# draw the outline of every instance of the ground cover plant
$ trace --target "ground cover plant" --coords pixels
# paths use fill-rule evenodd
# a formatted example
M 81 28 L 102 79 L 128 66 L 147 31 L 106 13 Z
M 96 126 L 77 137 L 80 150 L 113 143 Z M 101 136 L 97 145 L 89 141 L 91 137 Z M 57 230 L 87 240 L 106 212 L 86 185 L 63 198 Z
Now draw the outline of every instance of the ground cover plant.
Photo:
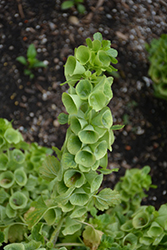
M 75 49 L 74 56 L 69 56 L 65 66 L 65 76 L 69 87 L 68 92 L 63 92 L 62 99 L 67 112 L 59 115 L 59 122 L 62 124 L 69 123 L 64 144 L 60 151 L 57 147 L 52 147 L 57 156 L 52 155 L 52 150 L 33 144 L 31 146 L 24 142 L 20 133 L 12 128 L 11 123 L 4 119 L 1 119 L 0 143 L 1 147 L 1 169 L 0 178 L 1 192 L 1 243 L 13 242 L 5 246 L 4 250 L 15 249 L 21 250 L 36 249 L 59 249 L 63 250 L 68 249 L 117 249 L 129 250 L 134 249 L 165 249 L 167 234 L 166 214 L 167 206 L 163 204 L 157 212 L 153 206 L 141 206 L 142 199 L 145 195 L 144 191 L 152 187 L 149 173 L 150 169 L 147 165 L 142 170 L 136 169 L 129 170 L 119 183 L 115 186 L 114 190 L 107 188 L 101 189 L 103 176 L 114 171 L 107 168 L 108 163 L 107 150 L 111 150 L 114 139 L 113 130 L 122 128 L 122 125 L 113 125 L 111 110 L 107 106 L 112 97 L 111 85 L 114 78 L 105 76 L 105 71 L 110 72 L 116 70 L 110 63 L 115 64 L 117 53 L 115 49 L 110 48 L 111 42 L 103 39 L 100 33 L 95 33 L 94 40 L 86 39 L 87 46 L 82 45 Z
M 167 100 L 167 34 L 162 34 L 160 38 L 158 39 L 153 39 L 150 44 L 146 44 L 146 48 L 148 52 L 149 55 L 150 67 L 148 72 L 150 76 L 153 81 L 154 92 L 155 96 L 163 99 Z

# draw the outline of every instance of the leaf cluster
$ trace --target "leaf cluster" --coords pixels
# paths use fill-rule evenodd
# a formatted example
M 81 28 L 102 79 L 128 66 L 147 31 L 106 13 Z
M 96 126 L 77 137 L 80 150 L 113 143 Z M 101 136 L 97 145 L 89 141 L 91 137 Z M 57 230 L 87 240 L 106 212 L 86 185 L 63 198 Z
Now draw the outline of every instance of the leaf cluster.
M 61 5 L 61 9 L 64 10 L 68 9 L 72 7 L 76 7 L 78 11 L 80 14 L 84 14 L 86 10 L 84 5 L 82 3 L 85 1 L 83 0 L 68 0 L 64 1 Z
M 128 198 L 126 195 L 126 204 L 129 204 L 128 208 L 125 209 L 124 203 L 121 203 L 114 208 L 110 208 L 107 212 L 97 216 L 97 210 L 93 209 L 91 212 L 92 216 L 89 220 L 89 222 L 95 229 L 95 230 L 103 232 L 98 250 L 109 250 L 113 249 L 120 250 L 137 250 L 135 249 L 143 250 L 150 249 L 148 250 L 166 249 L 167 231 L 167 204 L 161 206 L 157 212 L 153 206 L 141 206 L 142 197 L 144 197 L 144 190 L 148 190 L 151 186 L 151 179 L 149 175 L 149 168 L 150 167 L 146 166 L 142 169 L 133 169 L 126 171 L 127 174 L 117 183 L 114 189 L 119 190 L 121 196 L 121 200 L 125 201 L 124 191 L 127 190 L 127 193 L 131 193 Z M 141 196 L 137 203 L 135 196 Z M 132 181 L 132 183 L 128 183 L 127 179 Z M 133 204 L 133 200 L 132 194 L 133 194 L 135 202 Z M 136 187 L 136 182 L 140 184 Z M 92 244 L 96 245 L 96 241 Z
M 167 100 L 167 34 L 162 34 L 160 38 L 158 39 L 153 39 L 150 44 L 146 44 L 146 49 L 148 52 L 148 58 L 150 62 L 150 65 L 148 73 L 152 79 L 154 83 L 153 85 L 154 89 L 154 92 L 155 96 L 163 99 Z
M 30 44 L 27 50 L 27 60 L 24 56 L 20 56 L 15 59 L 25 66 L 24 73 L 25 75 L 29 75 L 30 79 L 33 79 L 34 77 L 34 73 L 33 75 L 32 69 L 38 68 L 41 67 L 46 67 L 46 63 L 45 65 L 44 62 L 41 61 L 36 58 L 37 54 L 36 48 L 35 48 L 34 44 Z
M 1 118 L 0 121 L 0 136 L 1 140 L 0 149 L 0 228 L 3 232 L 2 234 L 2 238 L 4 242 L 14 242 L 18 240 L 20 241 L 24 239 L 24 234 L 27 230 L 22 217 L 28 210 L 30 206 L 31 201 L 35 200 L 42 194 L 48 196 L 50 183 L 39 176 L 39 168 L 42 163 L 46 157 L 47 154 L 51 154 L 52 150 L 47 148 L 38 146 L 39 145 L 35 143 L 29 144 L 23 141 L 23 137 L 19 131 L 13 128 L 11 122 Z

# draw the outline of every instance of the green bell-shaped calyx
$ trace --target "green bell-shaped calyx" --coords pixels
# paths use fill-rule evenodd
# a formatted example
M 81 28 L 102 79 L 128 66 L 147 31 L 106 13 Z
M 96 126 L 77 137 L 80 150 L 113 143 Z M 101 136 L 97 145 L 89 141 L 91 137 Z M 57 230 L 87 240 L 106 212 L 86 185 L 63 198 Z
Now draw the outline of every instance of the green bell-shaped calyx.
M 0 172 L 6 170 L 7 168 L 8 158 L 6 154 L 2 153 L 1 155 L 0 153 Z
M 62 100 L 64 105 L 65 106 L 68 113 L 71 114 L 75 114 L 77 113 L 79 108 L 80 108 L 81 102 L 81 98 L 80 100 L 79 96 L 74 94 L 74 95 L 66 93 L 65 91 L 62 96 Z
M 15 180 L 18 185 L 21 186 L 25 186 L 27 181 L 27 176 L 24 170 L 22 169 L 24 168 L 18 168 L 20 169 L 16 169 L 14 173 Z
M 22 164 L 24 162 L 25 158 L 25 156 L 22 151 L 18 149 L 14 149 L 12 152 L 12 156 L 15 162 L 20 163 L 18 164 Z
M 87 205 L 85 204 L 87 203 L 89 199 L 89 195 L 81 188 L 77 189 L 76 189 L 74 193 L 70 196 L 70 201 L 72 205 L 81 206 Z
M 79 137 L 74 134 L 71 134 L 68 139 L 67 144 L 67 148 L 70 153 L 74 155 L 81 149 L 82 143 L 79 138 Z
M 14 193 L 13 194 L 10 198 L 9 201 L 10 206 L 15 210 L 22 209 L 26 207 L 28 199 L 21 191 L 18 191 Z
M 99 90 L 95 90 L 97 91 L 93 91 L 89 96 L 88 100 L 89 104 L 96 112 L 102 109 L 106 104 L 106 97 L 104 93 Z
M 127 234 L 123 239 L 123 244 L 125 247 L 128 243 L 132 248 L 133 250 L 134 248 L 132 247 L 136 247 L 138 243 L 138 238 L 135 234 L 131 233 Z
M 73 186 L 77 188 L 81 187 L 85 182 L 85 178 L 83 173 L 81 171 L 70 169 L 72 170 L 67 170 L 64 175 L 64 182 L 67 187 L 71 187 Z
M 138 212 L 134 217 L 132 220 L 133 227 L 136 229 L 142 228 L 146 227 L 149 223 L 150 221 L 149 214 L 146 212 L 144 211 L 140 211 L 142 212 Z
M 68 84 L 74 86 L 74 85 L 77 81 L 78 80 L 80 79 L 82 74 L 86 71 L 84 67 L 85 66 L 82 66 L 80 62 L 73 56 L 69 56 L 65 65 L 65 76 L 68 82 Z
M 88 167 L 88 168 L 93 165 L 94 165 L 96 161 L 96 157 L 95 156 L 92 152 L 90 148 L 88 146 L 84 148 L 77 152 L 77 153 L 75 157 L 75 161 L 76 163 L 84 166 L 84 167 Z
M 70 127 L 73 132 L 77 135 L 78 135 L 78 134 L 81 130 L 86 125 L 88 124 L 86 120 L 85 119 L 74 116 L 71 116 L 69 120 L 69 122 L 71 125 Z
M 94 154 L 96 158 L 96 160 L 99 160 L 104 157 L 107 151 L 107 142 L 104 140 L 100 141 L 98 141 L 98 142 L 92 145 L 90 145 L 91 148 L 94 153 Z
M 82 66 L 83 65 L 84 65 L 89 61 L 90 57 L 90 51 L 88 47 L 82 45 L 78 47 L 75 51 L 75 56 Z
M 14 174 L 10 171 L 7 171 L 0 174 L 0 186 L 6 189 L 10 188 L 15 182 Z
M 12 143 L 16 144 L 20 142 L 22 140 L 23 140 L 22 136 L 19 131 L 16 130 L 12 128 L 8 128 L 5 132 L 4 137 L 5 138 L 7 142 L 11 144 Z
M 79 97 L 83 100 L 86 100 L 90 94 L 92 90 L 92 85 L 90 81 L 86 79 L 82 79 L 84 80 L 80 80 L 76 87 L 76 92 Z
M 108 129 L 111 128 L 112 124 L 113 124 L 113 120 L 111 112 L 109 108 L 107 107 L 106 107 L 102 109 L 98 114 L 93 117 L 91 122 L 92 124 L 100 127 L 104 127 Z
M 78 133 L 78 137 L 79 137 L 82 143 L 87 144 L 91 144 L 96 143 L 99 137 L 98 133 L 94 130 L 93 126 L 89 125 L 87 126 L 82 130 Z

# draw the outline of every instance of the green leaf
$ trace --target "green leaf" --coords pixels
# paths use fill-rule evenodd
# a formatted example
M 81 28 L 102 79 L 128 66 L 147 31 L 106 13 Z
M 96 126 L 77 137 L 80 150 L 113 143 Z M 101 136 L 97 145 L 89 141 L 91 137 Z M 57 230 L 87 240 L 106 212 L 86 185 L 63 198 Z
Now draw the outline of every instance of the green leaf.
M 27 61 L 25 57 L 21 56 L 20 56 L 16 58 L 16 60 L 24 65 L 27 65 Z
M 8 158 L 6 154 L 2 153 L 0 155 L 0 171 L 5 171 L 7 168 Z
M 102 211 L 104 211 L 104 210 L 109 208 L 110 206 L 114 206 L 119 204 L 120 202 L 120 196 L 118 192 L 114 190 L 114 191 L 109 188 L 106 188 L 102 190 L 98 195 L 94 196 L 95 198 L 95 204 L 96 208 Z
M 40 169 L 40 173 L 41 173 L 44 179 L 51 181 L 55 179 L 57 176 L 59 181 L 62 177 L 61 169 L 60 164 L 60 163 L 56 157 L 54 156 L 49 156 L 51 155 L 47 156 L 45 160 L 44 160 Z
M 4 137 L 7 141 L 7 142 L 12 144 L 13 143 L 17 144 L 18 143 L 23 140 L 23 138 L 20 132 L 12 128 L 8 128 L 5 132 Z
M 31 75 L 32 74 L 31 70 L 27 69 L 25 69 L 24 72 L 25 75 Z
M 61 5 L 61 9 L 63 10 L 68 9 L 74 6 L 74 1 L 64 1 Z
M 63 235 L 72 235 L 80 229 L 82 225 L 81 224 L 81 223 L 69 217 L 67 217 L 65 227 L 66 228 L 62 231 Z
M 100 246 L 102 236 L 103 234 L 103 232 L 95 229 L 91 226 L 86 226 L 84 231 L 83 234 L 83 239 L 86 246 L 91 247 L 91 249 L 98 249 L 99 244 Z
M 25 250 L 25 248 L 23 244 L 21 243 L 11 243 L 13 244 L 9 244 L 4 247 L 4 250 Z
M 113 130 L 118 130 L 122 129 L 125 125 L 121 125 L 117 124 L 119 125 L 114 125 L 110 128 Z
M 23 241 L 24 237 L 24 233 L 26 232 L 26 227 L 22 225 L 17 224 L 17 221 L 14 225 L 10 226 L 8 232 L 8 236 L 9 242 L 18 242 Z
M 40 242 L 44 243 L 44 237 L 41 233 L 42 228 L 44 224 L 42 222 L 37 224 L 32 228 L 31 234 L 32 238 L 32 239 L 36 241 L 36 242 Z
M 88 47 L 82 45 L 78 47 L 75 52 L 75 55 L 77 59 L 81 64 L 82 65 L 84 65 L 89 61 L 90 57 L 90 51 Z
M 89 199 L 89 195 L 87 194 L 86 193 L 82 188 L 80 188 L 76 190 L 70 197 L 70 201 L 72 205 L 81 206 L 83 206 L 87 203 Z
M 86 41 L 87 46 L 90 48 L 92 48 L 92 40 L 89 38 L 87 38 Z
M 35 58 L 37 54 L 34 44 L 30 44 L 32 45 L 29 45 L 27 52 L 27 58 L 30 59 L 28 58 L 32 59 Z
M 0 188 L 0 204 L 4 204 L 3 203 L 7 198 L 9 198 L 9 194 L 2 188 Z
M 4 234 L 1 230 L 0 233 L 0 247 L 2 242 L 3 243 L 5 238 Z
M 76 168 L 77 166 L 77 165 L 74 158 L 75 156 L 69 153 L 64 153 L 62 156 L 62 158 L 61 163 L 64 169 L 72 168 Z
M 94 40 L 100 40 L 98 41 L 102 42 L 103 38 L 101 33 L 99 32 L 95 33 L 93 36 Z
M 77 207 L 77 205 L 71 214 L 70 217 L 73 218 L 81 218 L 87 211 L 88 210 L 84 207 Z
M 46 63 L 45 65 L 44 62 L 37 60 L 37 62 L 35 62 L 33 66 L 34 68 L 39 67 L 47 67 Z
M 60 113 L 58 116 L 58 122 L 63 125 L 64 124 L 68 123 L 68 119 L 69 115 L 64 113 Z
M 110 56 L 115 58 L 115 56 L 116 58 L 118 54 L 117 50 L 116 50 L 112 48 L 111 48 L 105 52 Z
M 44 248 L 40 248 L 41 244 L 41 242 L 36 242 L 38 241 L 31 240 L 31 241 L 27 243 L 23 242 L 22 244 L 24 245 L 25 249 L 26 250 L 35 250 L 33 249 L 40 250 L 47 250 Z
M 57 223 L 58 223 L 58 222 L 61 218 L 61 209 L 59 208 L 52 208 L 50 209 L 45 213 L 44 218 L 47 223 L 49 226 L 54 224 Z
M 77 8 L 78 12 L 82 14 L 84 14 L 86 10 L 84 6 L 85 5 L 79 4 L 78 3 Z
M 26 223 L 27 223 L 29 228 L 31 228 L 38 223 L 43 216 L 46 212 L 48 209 L 48 208 L 44 202 L 42 197 L 41 197 L 36 201 L 32 202 L 31 206 L 27 213 L 25 215 Z

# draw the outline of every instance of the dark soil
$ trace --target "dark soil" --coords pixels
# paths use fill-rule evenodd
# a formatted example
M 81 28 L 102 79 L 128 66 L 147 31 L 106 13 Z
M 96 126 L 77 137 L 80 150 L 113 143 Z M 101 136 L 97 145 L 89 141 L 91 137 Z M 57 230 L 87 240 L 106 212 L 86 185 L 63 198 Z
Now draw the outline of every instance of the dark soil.
M 126 124 L 123 130 L 115 132 L 115 142 L 113 146 L 113 150 L 109 155 L 109 168 L 120 167 L 119 172 L 105 178 L 105 185 L 113 187 L 125 170 L 134 167 L 141 168 L 146 165 L 150 165 L 153 184 L 158 186 L 156 190 L 151 189 L 145 203 L 153 205 L 157 208 L 162 204 L 167 202 L 167 102 L 154 98 L 152 83 L 148 75 L 149 64 L 145 47 L 146 42 L 150 43 L 153 38 L 159 38 L 161 34 L 167 33 L 167 5 L 165 0 L 109 0 L 99 1 L 95 0 L 85 1 L 86 11 L 85 15 L 78 14 L 75 7 L 66 11 L 62 11 L 60 6 L 62 1 L 58 0 L 24 0 L 20 1 L 6 0 L 0 0 L 0 7 L 0 117 L 6 118 L 13 121 L 13 126 L 21 131 L 26 141 L 31 142 L 35 141 L 42 145 L 50 147 L 55 146 L 61 149 L 67 127 L 59 125 L 57 120 L 58 114 L 64 111 L 61 99 L 62 92 L 66 90 L 67 86 L 59 86 L 64 80 L 63 67 L 68 56 L 73 53 L 74 48 L 84 43 L 87 37 L 92 38 L 95 32 L 100 31 L 105 39 L 112 40 L 112 47 L 119 51 L 117 67 L 119 71 L 119 78 L 115 78 L 113 86 L 114 97 L 109 105 L 112 111 L 115 124 Z M 26 56 L 27 47 L 32 43 L 35 45 L 38 53 L 38 59 L 47 62 L 49 66 L 45 69 L 40 68 L 34 72 L 35 76 L 33 80 L 23 74 L 23 66 L 15 60 L 19 56 Z

